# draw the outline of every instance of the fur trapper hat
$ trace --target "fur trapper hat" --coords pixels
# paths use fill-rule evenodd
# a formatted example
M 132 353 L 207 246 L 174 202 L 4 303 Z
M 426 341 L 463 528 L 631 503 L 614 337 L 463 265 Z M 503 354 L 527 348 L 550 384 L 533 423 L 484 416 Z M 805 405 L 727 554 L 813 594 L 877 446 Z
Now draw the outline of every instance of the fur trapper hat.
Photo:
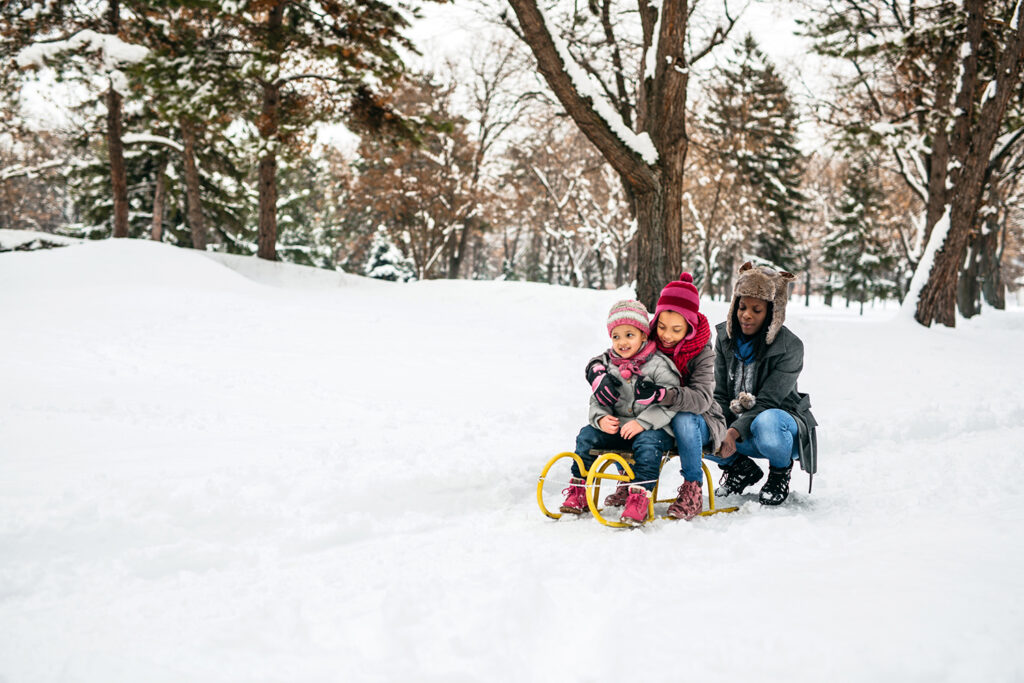
M 734 288 L 733 297 L 728 314 L 726 330 L 729 337 L 733 338 L 732 322 L 740 297 L 753 297 L 773 303 L 773 313 L 764 342 L 769 345 L 774 341 L 785 320 L 785 311 L 789 296 L 788 285 L 796 277 L 788 272 L 775 270 L 766 266 L 755 266 L 749 261 L 741 266 Z

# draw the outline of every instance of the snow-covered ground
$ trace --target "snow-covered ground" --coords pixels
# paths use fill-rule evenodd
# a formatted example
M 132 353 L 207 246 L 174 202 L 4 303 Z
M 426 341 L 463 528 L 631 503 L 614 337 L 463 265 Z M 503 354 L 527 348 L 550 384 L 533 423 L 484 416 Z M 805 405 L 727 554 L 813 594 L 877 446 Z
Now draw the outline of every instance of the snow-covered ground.
M 681 522 L 658 521 L 640 530 L 612 530 L 587 519 L 553 521 L 542 516 L 535 502 L 536 477 L 547 458 L 569 448 L 586 417 L 585 361 L 606 345 L 604 315 L 622 292 L 598 292 L 522 283 L 441 281 L 395 284 L 246 258 L 208 255 L 143 241 L 108 239 L 49 251 L 0 253 L 0 680 L 5 682 L 358 681 L 1019 681 L 1024 679 L 1024 543 L 1024 311 L 992 312 L 951 329 L 926 330 L 897 318 L 894 310 L 790 306 L 789 325 L 806 343 L 801 389 L 810 393 L 820 423 L 820 468 L 809 496 L 806 474 L 796 472 L 791 500 L 777 510 L 758 506 L 755 489 L 737 513 Z M 724 318 L 725 303 L 704 304 L 713 322 Z M 549 483 L 553 502 L 563 483 Z

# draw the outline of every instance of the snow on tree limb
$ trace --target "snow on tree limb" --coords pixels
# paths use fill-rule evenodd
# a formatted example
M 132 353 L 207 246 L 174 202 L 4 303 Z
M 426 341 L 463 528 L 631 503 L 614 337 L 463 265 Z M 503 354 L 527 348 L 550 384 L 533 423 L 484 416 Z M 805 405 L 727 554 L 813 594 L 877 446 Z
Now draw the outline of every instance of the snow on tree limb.
M 137 143 L 143 143 L 148 142 L 157 144 L 171 148 L 179 152 L 184 152 L 184 147 L 177 141 L 167 137 L 158 135 L 138 133 L 139 134 L 129 133 L 122 137 L 123 143 L 127 145 Z
M 21 50 L 16 57 L 16 63 L 21 68 L 42 67 L 60 54 L 83 49 L 88 52 L 95 52 L 100 55 L 103 71 L 109 77 L 112 87 L 119 93 L 126 94 L 129 89 L 127 79 L 119 69 L 120 66 L 141 62 L 148 56 L 149 50 L 145 47 L 124 42 L 116 35 L 100 33 L 86 28 L 67 39 L 44 43 L 36 43 Z

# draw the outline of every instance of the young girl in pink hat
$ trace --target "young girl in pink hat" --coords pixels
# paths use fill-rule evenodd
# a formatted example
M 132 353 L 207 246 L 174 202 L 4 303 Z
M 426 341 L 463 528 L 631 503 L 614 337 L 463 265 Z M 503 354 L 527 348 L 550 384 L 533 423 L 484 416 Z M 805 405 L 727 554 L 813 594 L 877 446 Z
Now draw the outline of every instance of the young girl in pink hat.
M 668 515 L 681 519 L 690 519 L 699 514 L 703 506 L 701 490 L 703 479 L 701 457 L 705 444 L 714 452 L 722 441 L 726 429 L 724 416 L 719 405 L 714 399 L 715 377 L 715 357 L 708 320 L 700 311 L 700 297 L 689 272 L 683 272 L 679 279 L 666 285 L 660 295 L 651 326 L 651 338 L 657 349 L 669 357 L 681 377 L 680 387 L 662 385 L 649 379 L 638 381 L 634 393 L 637 404 L 658 406 L 675 413 L 669 425 L 675 438 L 684 482 L 679 488 L 677 497 L 668 510 Z M 594 361 L 588 367 L 588 376 L 595 391 L 607 390 L 609 382 L 603 377 L 592 377 Z

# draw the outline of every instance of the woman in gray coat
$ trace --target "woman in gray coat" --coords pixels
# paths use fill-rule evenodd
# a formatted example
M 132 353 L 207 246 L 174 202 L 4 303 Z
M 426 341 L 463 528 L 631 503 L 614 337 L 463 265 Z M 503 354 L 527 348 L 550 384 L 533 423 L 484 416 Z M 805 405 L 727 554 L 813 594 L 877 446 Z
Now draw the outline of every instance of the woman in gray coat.
M 717 456 L 708 456 L 709 460 L 719 463 L 723 473 L 716 495 L 723 496 L 741 493 L 763 477 L 764 473 L 752 458 L 768 459 L 769 477 L 760 492 L 759 499 L 763 505 L 778 505 L 787 499 L 793 460 L 798 459 L 803 469 L 812 476 L 816 469 L 816 449 L 812 430 L 817 424 L 810 410 L 810 396 L 797 391 L 797 381 L 803 366 L 803 343 L 784 324 L 789 282 L 794 279 L 794 275 L 747 262 L 740 268 L 727 320 L 716 327 L 714 398 L 724 411 L 728 428 Z

